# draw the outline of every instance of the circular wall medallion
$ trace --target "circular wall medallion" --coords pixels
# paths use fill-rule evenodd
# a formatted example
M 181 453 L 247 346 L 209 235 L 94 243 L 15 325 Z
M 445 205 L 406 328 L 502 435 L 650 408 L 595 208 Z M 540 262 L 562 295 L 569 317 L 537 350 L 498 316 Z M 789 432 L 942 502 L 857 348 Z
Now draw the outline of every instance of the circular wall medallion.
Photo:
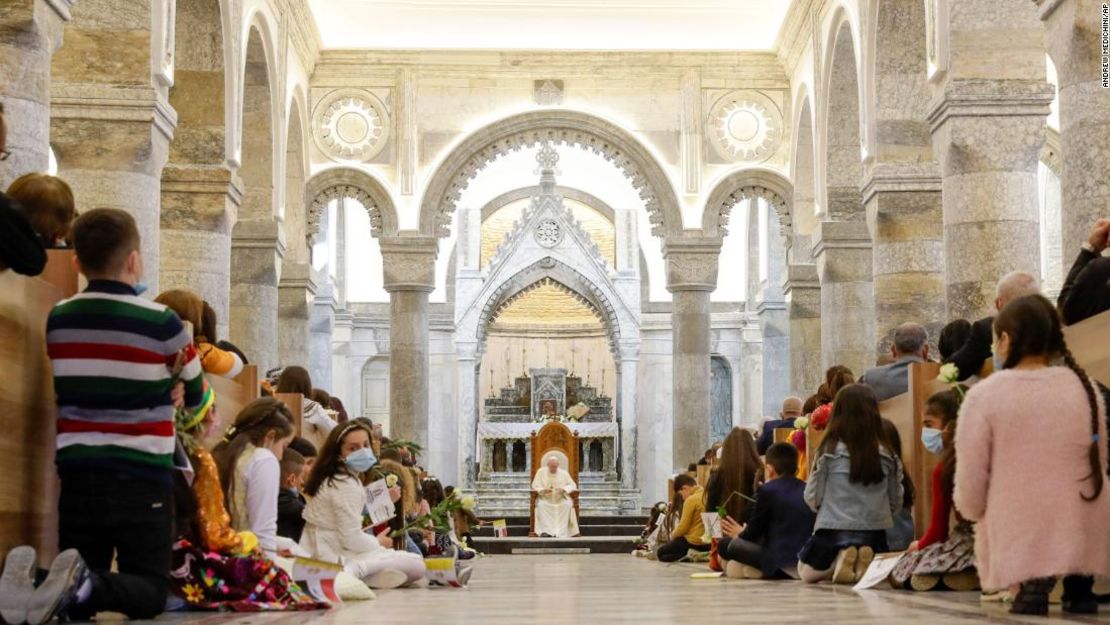
M 314 138 L 319 148 L 327 155 L 337 160 L 365 161 L 377 155 L 385 145 L 389 132 L 389 119 L 384 104 L 371 93 L 354 89 L 340 89 L 329 94 L 317 105 L 314 117 Z
M 782 134 L 782 116 L 777 105 L 762 93 L 755 91 L 733 91 L 718 99 L 711 109 L 708 119 L 707 133 L 718 155 L 725 160 L 739 162 L 760 162 L 770 157 L 777 150 Z
M 534 234 L 536 241 L 542 246 L 546 248 L 553 248 L 561 242 L 563 236 L 563 232 L 559 223 L 552 219 L 546 219 L 537 224 Z

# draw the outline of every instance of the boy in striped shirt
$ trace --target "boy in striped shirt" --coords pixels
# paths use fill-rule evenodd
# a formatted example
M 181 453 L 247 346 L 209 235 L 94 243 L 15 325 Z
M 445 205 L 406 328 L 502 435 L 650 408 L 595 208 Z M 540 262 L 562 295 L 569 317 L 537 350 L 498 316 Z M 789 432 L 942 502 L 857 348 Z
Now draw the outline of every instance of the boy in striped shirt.
M 30 592 L 22 578 L 9 580 L 9 568 L 24 566 L 9 553 L 0 585 L 0 605 L 5 620 L 39 625 L 58 615 L 82 621 L 101 611 L 121 612 L 134 619 L 150 619 L 164 611 L 172 549 L 174 517 L 172 483 L 175 402 L 194 409 L 203 402 L 203 376 L 190 333 L 172 310 L 140 297 L 143 272 L 139 233 L 131 215 L 116 209 L 98 209 L 82 214 L 72 226 L 77 268 L 89 279 L 87 290 L 54 306 L 47 323 L 48 353 L 52 363 L 58 408 L 56 464 L 62 485 L 59 506 L 60 554 L 44 584 Z M 27 597 L 24 619 L 19 613 L 17 585 Z M 115 554 L 119 573 L 109 572 Z

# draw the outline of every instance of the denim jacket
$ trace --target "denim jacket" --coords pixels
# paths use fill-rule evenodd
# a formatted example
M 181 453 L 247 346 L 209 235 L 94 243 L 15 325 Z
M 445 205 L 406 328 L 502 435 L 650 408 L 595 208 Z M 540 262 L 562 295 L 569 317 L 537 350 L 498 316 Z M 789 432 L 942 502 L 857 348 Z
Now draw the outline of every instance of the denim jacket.
M 902 481 L 903 469 L 901 462 L 885 450 L 881 450 L 881 462 L 885 479 L 877 484 L 866 485 L 850 483 L 850 457 L 845 443 L 838 443 L 834 453 L 823 453 L 817 460 L 809 477 L 804 494 L 806 502 L 817 514 L 815 529 L 852 530 L 884 530 L 893 527 L 895 515 L 901 510 L 903 493 Z

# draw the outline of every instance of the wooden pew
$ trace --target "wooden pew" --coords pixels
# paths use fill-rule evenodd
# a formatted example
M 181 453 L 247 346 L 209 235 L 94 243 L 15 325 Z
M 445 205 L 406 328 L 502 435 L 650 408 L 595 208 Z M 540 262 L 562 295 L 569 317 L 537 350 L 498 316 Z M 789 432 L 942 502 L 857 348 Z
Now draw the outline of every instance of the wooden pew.
M 4 392 L 0 394 L 0 426 L 5 434 L 0 439 L 0 554 L 23 543 L 33 545 L 38 552 L 40 565 L 48 565 L 57 552 L 57 508 L 58 482 L 54 466 L 56 409 L 51 367 L 46 353 L 45 336 L 46 320 L 51 307 L 65 295 L 61 290 L 43 280 L 21 276 L 9 270 L 0 273 L 0 364 L 5 376 Z
M 792 434 L 796 430 L 793 428 L 775 428 L 773 431 L 774 439 L 774 443 L 789 442 Z
M 1105 385 L 1110 386 L 1110 310 L 1079 323 L 1065 328 L 1064 332 L 1067 344 L 1077 362 L 1084 368 L 1088 375 Z
M 909 392 L 880 403 L 880 412 L 883 417 L 893 422 L 902 440 L 904 469 L 914 484 L 916 496 L 913 512 L 916 538 L 920 538 L 927 529 L 932 501 L 931 482 L 932 472 L 940 457 L 927 451 L 921 441 L 922 422 L 924 418 L 926 400 L 935 393 L 949 389 L 949 385 L 938 380 L 940 365 L 936 363 L 912 364 L 909 371 Z
M 702 465 L 698 464 L 695 478 L 699 486 L 706 487 L 710 478 L 711 468 L 709 465 Z
M 211 449 L 222 439 L 228 426 L 232 424 L 241 410 L 249 403 L 259 398 L 260 394 L 260 389 L 258 377 L 258 370 L 256 365 L 245 365 L 242 371 L 233 379 L 212 375 L 205 375 L 216 396 L 216 404 L 219 422 L 208 439 L 201 441 L 203 445 Z
M 296 437 L 302 436 L 303 404 L 304 396 L 298 393 L 275 393 L 274 397 L 285 404 L 289 409 L 292 414 L 294 421 L 294 429 Z

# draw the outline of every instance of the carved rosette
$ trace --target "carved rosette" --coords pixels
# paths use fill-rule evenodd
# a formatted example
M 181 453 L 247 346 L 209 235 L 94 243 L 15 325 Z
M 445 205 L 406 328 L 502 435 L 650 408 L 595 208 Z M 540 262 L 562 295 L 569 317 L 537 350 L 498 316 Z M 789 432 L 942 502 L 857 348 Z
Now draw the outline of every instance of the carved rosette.
M 778 148 L 783 134 L 783 118 L 779 107 L 767 96 L 757 91 L 744 90 L 727 93 L 716 101 L 711 108 L 707 120 L 707 135 L 718 156 L 724 160 L 733 162 L 754 163 L 765 161 L 773 155 Z
M 339 89 L 328 94 L 316 107 L 313 120 L 313 136 L 320 150 L 335 160 L 365 162 L 380 153 L 388 140 L 390 121 L 385 105 L 374 94 L 358 89 Z

